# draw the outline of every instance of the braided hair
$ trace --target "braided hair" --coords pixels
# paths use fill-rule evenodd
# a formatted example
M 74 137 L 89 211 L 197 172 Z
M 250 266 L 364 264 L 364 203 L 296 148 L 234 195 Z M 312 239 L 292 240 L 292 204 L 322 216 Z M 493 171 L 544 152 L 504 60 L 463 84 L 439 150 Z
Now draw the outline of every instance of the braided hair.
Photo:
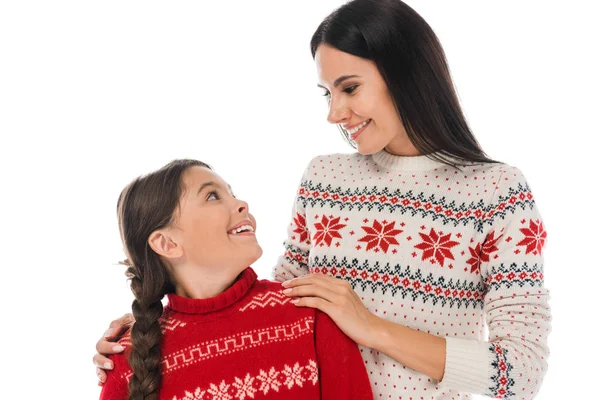
M 159 320 L 163 312 L 162 298 L 168 293 L 174 292 L 174 288 L 164 264 L 158 254 L 153 251 L 148 242 L 150 235 L 155 231 L 169 226 L 173 221 L 173 216 L 177 208 L 184 189 L 182 179 L 183 173 L 192 166 L 210 167 L 197 160 L 174 160 L 156 172 L 139 177 L 129 184 L 120 194 L 117 206 L 117 210 L 120 233 L 127 258 L 123 263 L 127 266 L 126 275 L 130 280 L 130 286 L 135 298 L 132 304 L 132 311 L 135 321 L 131 329 L 132 347 L 127 359 L 134 373 L 129 384 L 129 400 L 157 400 L 161 382 L 161 357 L 160 344 L 162 333 Z

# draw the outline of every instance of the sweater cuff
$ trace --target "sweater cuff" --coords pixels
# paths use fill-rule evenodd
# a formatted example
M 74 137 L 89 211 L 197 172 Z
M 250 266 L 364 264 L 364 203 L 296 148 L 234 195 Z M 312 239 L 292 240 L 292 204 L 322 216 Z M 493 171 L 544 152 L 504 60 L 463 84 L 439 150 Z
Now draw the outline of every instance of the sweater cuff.
M 490 393 L 490 378 L 493 374 L 490 357 L 490 343 L 481 341 L 451 338 L 447 336 L 446 341 L 446 357 L 444 377 L 440 383 L 440 385 L 463 392 L 478 394 Z

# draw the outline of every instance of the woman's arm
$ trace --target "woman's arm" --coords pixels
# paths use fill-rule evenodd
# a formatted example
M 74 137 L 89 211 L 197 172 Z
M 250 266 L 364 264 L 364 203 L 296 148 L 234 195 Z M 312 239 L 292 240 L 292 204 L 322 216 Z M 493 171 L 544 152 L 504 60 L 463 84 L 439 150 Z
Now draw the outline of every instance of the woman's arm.
M 283 291 L 288 296 L 298 298 L 290 301 L 298 306 L 305 306 L 319 309 L 328 315 L 346 335 L 360 345 L 374 349 L 386 354 L 404 365 L 429 376 L 434 379 L 440 380 L 444 374 L 445 358 L 445 339 L 411 329 L 388 321 L 372 314 L 364 305 L 347 281 L 319 274 L 310 274 L 283 283 L 284 287 L 289 288 Z
M 384 319 L 374 316 L 377 320 L 375 324 L 376 328 L 374 332 L 370 347 L 378 351 L 387 355 L 393 359 L 410 368 L 420 372 L 440 382 L 444 375 L 446 356 L 446 339 L 390 322 Z
M 296 194 L 290 222 L 287 229 L 288 236 L 284 243 L 284 254 L 280 256 L 272 274 L 275 281 L 280 282 L 304 275 L 309 273 L 308 261 L 309 253 L 311 246 L 311 240 L 306 219 L 304 197 L 303 195 L 308 177 L 308 172 L 311 168 L 312 160 L 304 173 Z
M 441 385 L 473 393 L 484 394 L 492 397 L 509 398 L 516 397 L 526 399 L 533 398 L 539 390 L 546 372 L 549 351 L 547 341 L 551 328 L 550 322 L 549 291 L 544 287 L 543 253 L 546 240 L 546 232 L 528 184 L 520 171 L 516 168 L 505 166 L 484 221 L 491 229 L 481 246 L 480 271 L 485 288 L 484 309 L 489 332 L 488 342 L 447 337 L 445 375 Z

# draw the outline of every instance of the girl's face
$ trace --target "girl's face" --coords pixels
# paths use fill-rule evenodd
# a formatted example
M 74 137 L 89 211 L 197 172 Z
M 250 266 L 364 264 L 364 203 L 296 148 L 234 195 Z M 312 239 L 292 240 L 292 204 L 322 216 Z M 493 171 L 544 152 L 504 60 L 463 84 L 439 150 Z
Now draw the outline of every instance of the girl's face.
M 328 122 L 340 125 L 355 144 L 359 152 L 366 155 L 375 153 L 385 149 L 392 154 L 403 155 L 418 155 L 419 153 L 409 140 L 386 84 L 377 67 L 373 61 L 365 59 L 346 53 L 326 44 L 321 44 L 317 49 L 315 56 L 319 82 L 318 86 L 324 90 L 329 102 Z
M 187 169 L 182 177 L 185 190 L 180 201 L 179 208 L 175 215 L 175 221 L 170 229 L 175 240 L 181 247 L 183 251 L 182 259 L 186 264 L 201 266 L 219 274 L 227 272 L 240 272 L 253 263 L 262 255 L 262 250 L 258 243 L 255 235 L 256 223 L 253 216 L 249 213 L 248 204 L 233 195 L 229 186 L 219 175 L 207 168 L 196 166 Z

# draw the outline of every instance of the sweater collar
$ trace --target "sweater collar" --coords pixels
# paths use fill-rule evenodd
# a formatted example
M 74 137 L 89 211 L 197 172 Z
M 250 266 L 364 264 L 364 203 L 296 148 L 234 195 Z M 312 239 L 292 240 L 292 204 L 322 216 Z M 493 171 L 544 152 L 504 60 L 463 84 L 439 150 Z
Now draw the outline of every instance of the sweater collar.
M 384 150 L 372 155 L 372 157 L 375 163 L 385 168 L 396 171 L 428 171 L 443 166 L 444 164 L 436 160 L 431 159 L 428 155 L 414 156 L 399 156 L 391 154 Z
M 203 314 L 218 311 L 228 307 L 235 303 L 244 297 L 256 280 L 257 276 L 253 269 L 248 267 L 241 273 L 231 287 L 214 297 L 205 299 L 195 299 L 185 298 L 172 293 L 168 294 L 169 307 L 175 311 L 190 314 Z

